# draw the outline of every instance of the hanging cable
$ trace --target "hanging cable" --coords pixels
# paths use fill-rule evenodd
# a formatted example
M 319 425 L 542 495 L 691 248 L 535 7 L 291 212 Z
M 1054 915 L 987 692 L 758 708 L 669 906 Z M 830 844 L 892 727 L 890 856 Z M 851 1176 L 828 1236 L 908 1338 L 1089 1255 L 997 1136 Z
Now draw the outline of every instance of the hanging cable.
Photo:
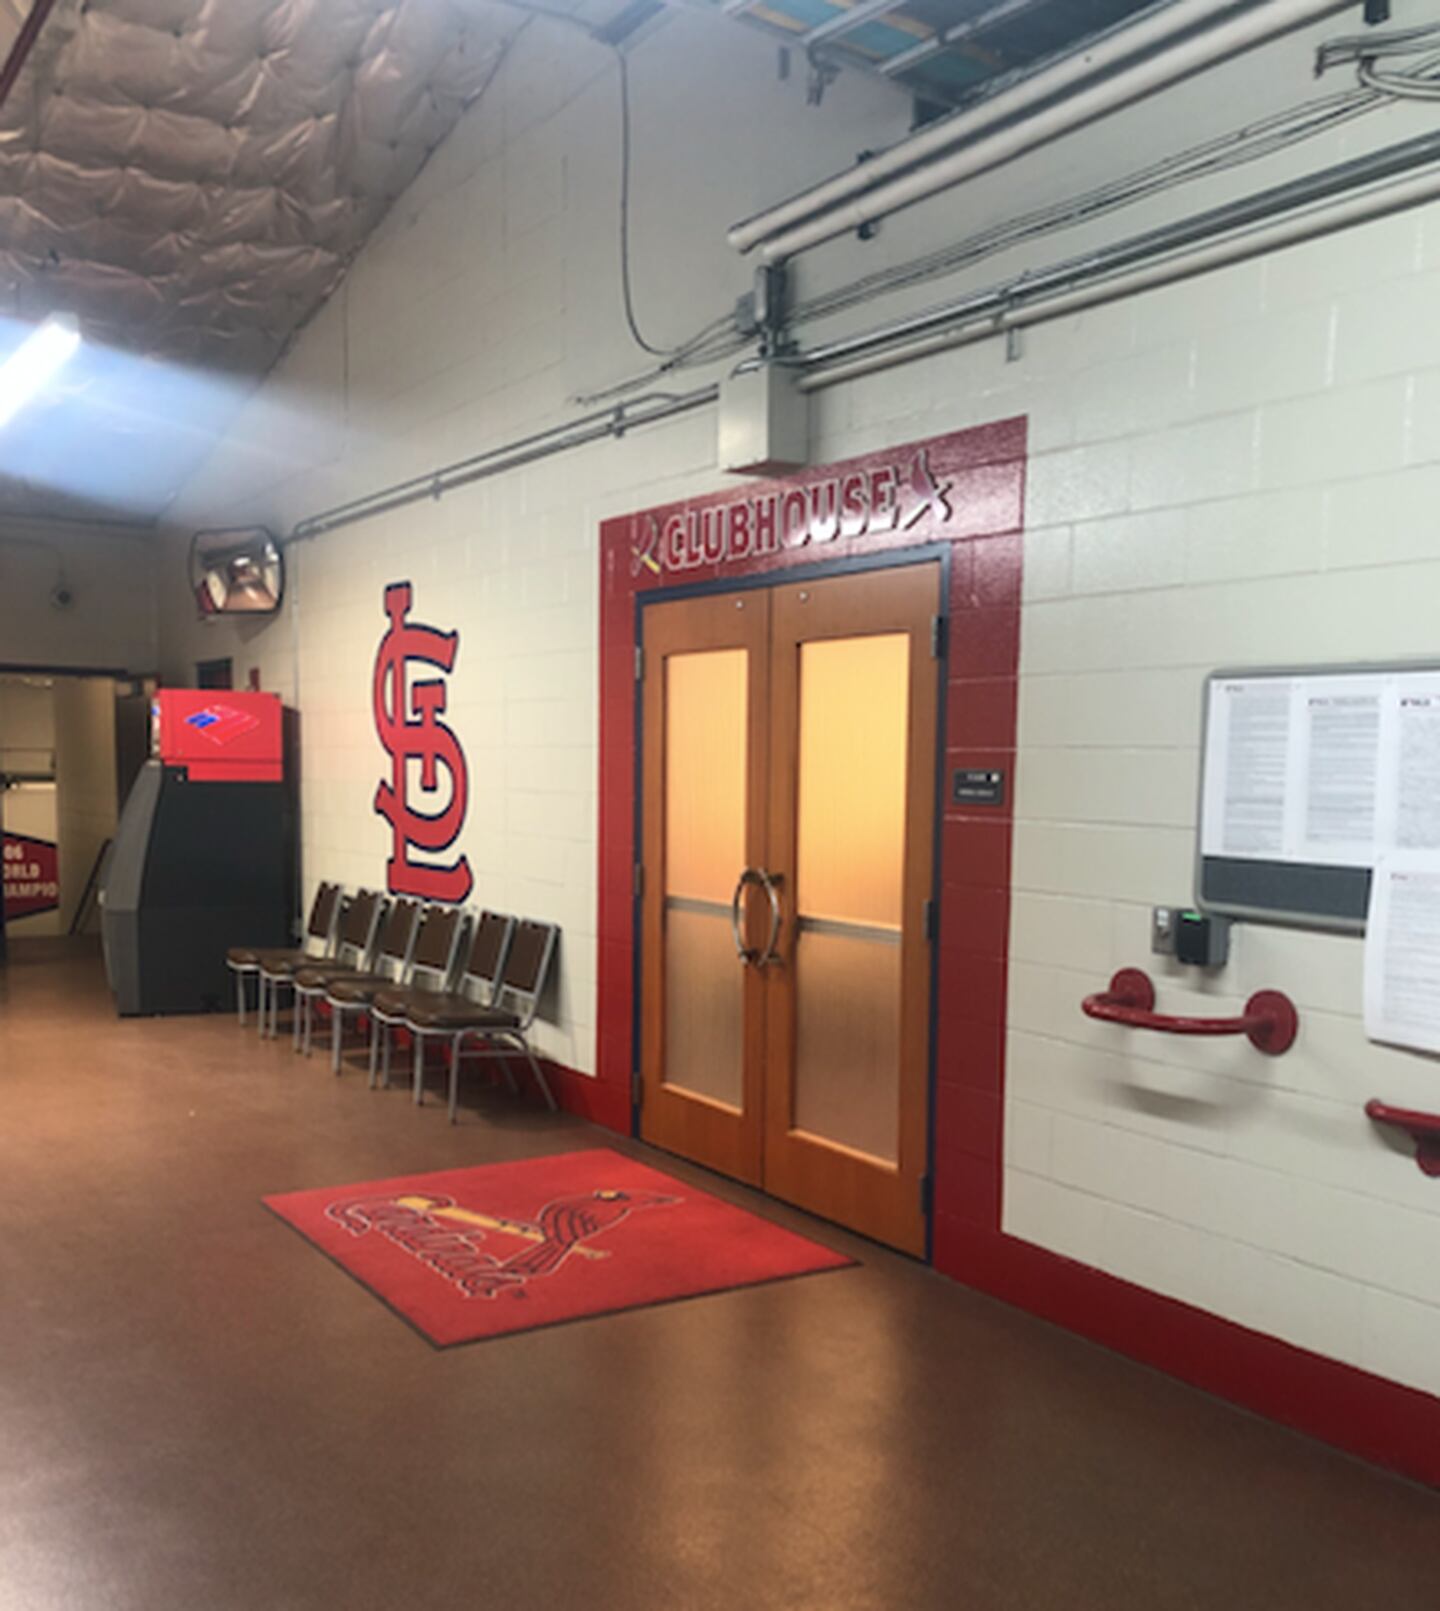
M 1381 72 L 1366 60 L 1358 64 L 1357 72 L 1361 83 L 1390 97 L 1403 99 L 1440 100 L 1440 81 L 1424 76 L 1412 74 Z
M 622 305 L 626 327 L 634 343 L 649 355 L 668 360 L 681 359 L 712 332 L 728 323 L 733 327 L 733 317 L 716 320 L 678 347 L 663 347 L 648 340 L 639 326 L 634 299 L 630 239 L 630 201 L 632 160 L 631 103 L 627 54 L 621 46 L 599 37 L 580 16 L 529 0 L 496 0 L 500 4 L 526 15 L 528 20 L 543 19 L 579 30 L 593 43 L 612 52 L 616 63 L 619 83 L 620 143 L 619 252 Z M 648 372 L 647 380 L 665 372 L 667 366 Z M 595 396 L 616 395 L 628 385 Z
M 1435 76 L 1440 58 L 1430 56 L 1398 71 L 1378 68 L 1376 62 L 1409 57 L 1440 45 L 1440 22 L 1400 30 L 1384 35 L 1362 34 L 1345 36 L 1323 43 L 1316 52 L 1316 76 L 1336 66 L 1354 64 L 1360 84 L 1370 91 L 1391 99 L 1440 100 L 1440 81 Z
M 655 356 L 669 358 L 676 356 L 678 349 L 661 347 L 647 340 L 640 330 L 636 315 L 633 294 L 630 253 L 631 120 L 628 63 L 625 53 L 617 46 L 614 50 L 619 77 L 620 122 L 621 138 L 620 165 L 619 240 L 621 285 L 624 316 L 632 339 L 642 350 Z

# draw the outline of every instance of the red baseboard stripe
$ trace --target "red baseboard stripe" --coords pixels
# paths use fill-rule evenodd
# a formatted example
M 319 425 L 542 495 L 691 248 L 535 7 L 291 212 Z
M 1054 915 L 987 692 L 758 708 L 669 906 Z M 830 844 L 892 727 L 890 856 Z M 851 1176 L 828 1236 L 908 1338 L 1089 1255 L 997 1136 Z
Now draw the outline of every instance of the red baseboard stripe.
M 630 1093 L 624 1088 L 577 1072 L 559 1064 L 546 1060 L 545 1069 L 557 1102 L 561 1108 L 614 1132 L 628 1136 L 631 1130 Z
M 1432 1486 L 1440 1486 L 1440 1399 L 1318 1355 L 1007 1236 L 969 1226 L 949 1215 L 937 1215 L 935 1264 L 942 1273 L 1270 1419 Z

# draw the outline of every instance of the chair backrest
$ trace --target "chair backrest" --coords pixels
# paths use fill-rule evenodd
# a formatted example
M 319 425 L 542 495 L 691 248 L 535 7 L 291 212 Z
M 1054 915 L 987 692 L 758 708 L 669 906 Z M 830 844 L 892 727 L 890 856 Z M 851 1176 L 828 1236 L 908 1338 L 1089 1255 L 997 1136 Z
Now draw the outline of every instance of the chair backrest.
M 498 1003 L 517 1014 L 522 1029 L 528 1028 L 535 1016 L 559 936 L 559 926 L 522 919 L 516 926 L 502 975 Z
M 321 954 L 328 954 L 335 940 L 337 924 L 340 915 L 342 890 L 338 884 L 322 882 L 318 887 L 306 927 L 306 949 L 312 940 L 319 941 Z
M 464 913 L 461 907 L 432 905 L 426 909 L 420 921 L 410 961 L 411 975 L 422 973 L 430 975 L 435 983 L 448 982 L 460 944 L 464 922 Z
M 478 997 L 485 1005 L 493 1004 L 498 996 L 502 974 L 508 958 L 515 925 L 513 917 L 487 910 L 482 912 L 475 925 L 461 984 L 462 991 L 470 984 L 478 986 Z
M 377 972 L 390 972 L 398 979 L 408 972 L 418 930 L 421 910 L 420 901 L 412 899 L 401 899 L 393 902 L 384 924 L 380 940 Z
M 343 962 L 361 967 L 369 965 L 386 902 L 378 892 L 360 890 L 349 903 L 342 916 L 336 955 Z

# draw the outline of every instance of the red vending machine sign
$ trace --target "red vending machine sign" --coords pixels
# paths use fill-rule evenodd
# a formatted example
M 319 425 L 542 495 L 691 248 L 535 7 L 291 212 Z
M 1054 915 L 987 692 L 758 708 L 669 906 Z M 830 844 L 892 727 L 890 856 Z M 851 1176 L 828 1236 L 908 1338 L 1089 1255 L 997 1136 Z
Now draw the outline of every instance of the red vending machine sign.
M 186 768 L 191 781 L 272 782 L 282 781 L 282 707 L 278 695 L 235 691 L 165 689 L 156 694 L 154 731 L 156 755 L 165 765 Z

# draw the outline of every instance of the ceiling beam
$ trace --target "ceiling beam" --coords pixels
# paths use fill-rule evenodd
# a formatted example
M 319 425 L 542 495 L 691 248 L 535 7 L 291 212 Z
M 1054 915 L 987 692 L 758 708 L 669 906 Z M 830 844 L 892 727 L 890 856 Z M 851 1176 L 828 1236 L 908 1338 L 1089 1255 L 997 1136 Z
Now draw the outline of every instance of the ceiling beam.
M 948 28 L 917 45 L 877 63 L 879 70 L 889 77 L 909 70 L 941 51 L 959 45 L 976 34 L 1000 23 L 1050 3 L 1052 0 L 1000 0 L 977 14 Z
M 813 28 L 803 36 L 803 41 L 808 47 L 838 37 L 899 8 L 905 0 L 857 0 L 854 4 Z
M 766 0 L 665 0 L 666 4 L 678 10 L 718 13 L 763 32 L 782 46 L 804 51 L 812 65 L 825 69 L 846 69 L 863 72 L 885 83 L 879 72 L 887 60 L 848 48 L 844 40 L 824 40 L 817 44 L 811 44 L 803 22 L 768 5 Z M 927 87 L 926 97 L 950 106 L 959 106 L 961 97 L 937 85 L 933 90 Z M 910 94 L 909 86 L 897 83 L 893 86 L 898 93 Z M 923 26 L 907 18 L 904 23 L 911 32 Z M 890 9 L 896 9 L 904 0 L 893 0 Z M 869 0 L 857 0 L 857 4 L 866 4 Z

